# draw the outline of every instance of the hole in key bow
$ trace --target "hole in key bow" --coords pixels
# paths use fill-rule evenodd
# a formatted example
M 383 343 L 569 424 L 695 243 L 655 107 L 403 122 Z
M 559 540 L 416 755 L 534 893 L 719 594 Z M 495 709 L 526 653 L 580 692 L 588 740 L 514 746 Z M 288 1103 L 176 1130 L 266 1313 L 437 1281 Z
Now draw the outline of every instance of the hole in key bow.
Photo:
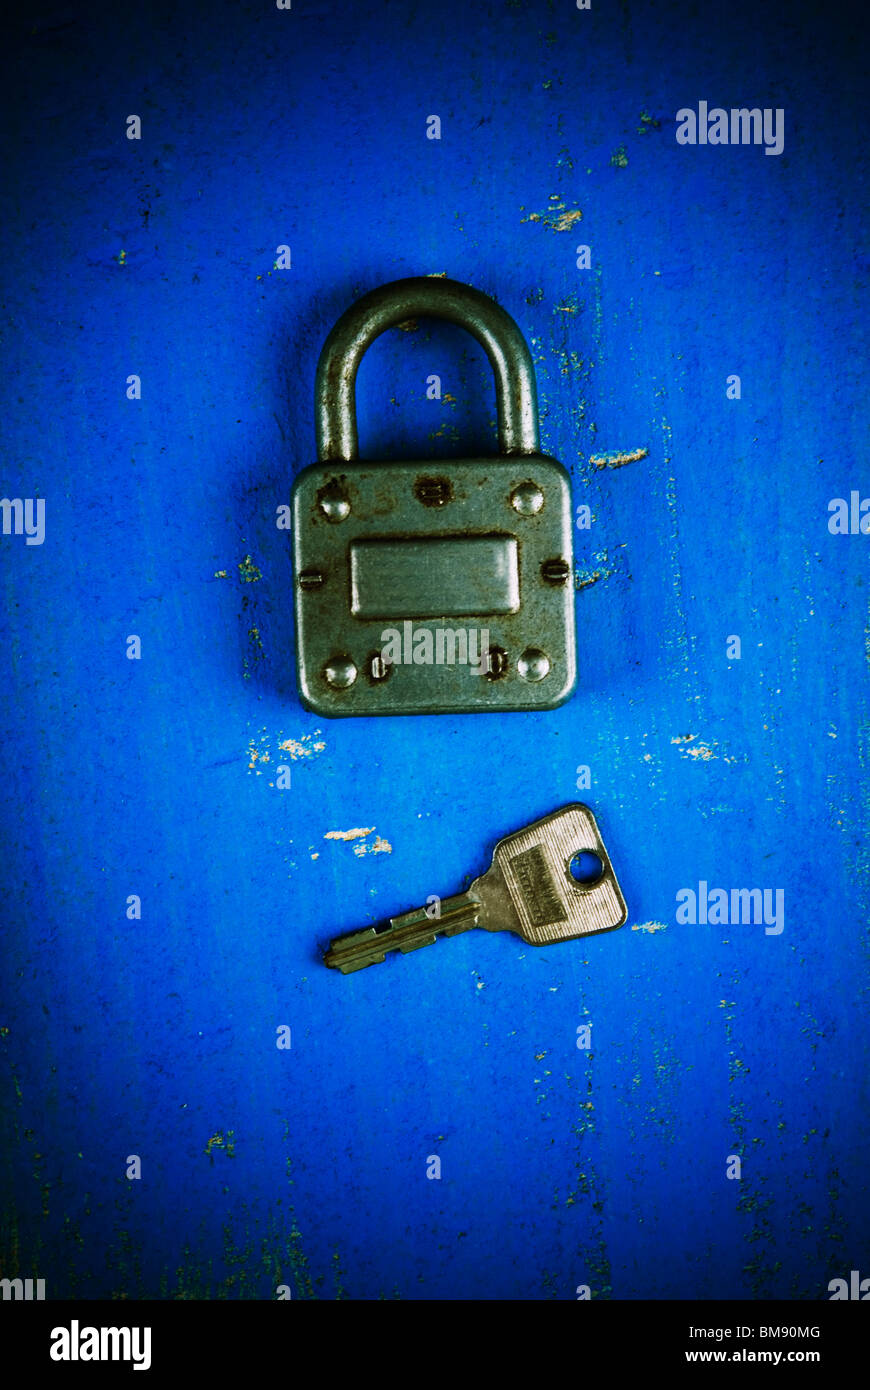
M 604 874 L 604 865 L 600 856 L 594 851 L 584 850 L 576 853 L 569 862 L 568 871 L 570 878 L 581 887 L 591 886 L 600 881 Z

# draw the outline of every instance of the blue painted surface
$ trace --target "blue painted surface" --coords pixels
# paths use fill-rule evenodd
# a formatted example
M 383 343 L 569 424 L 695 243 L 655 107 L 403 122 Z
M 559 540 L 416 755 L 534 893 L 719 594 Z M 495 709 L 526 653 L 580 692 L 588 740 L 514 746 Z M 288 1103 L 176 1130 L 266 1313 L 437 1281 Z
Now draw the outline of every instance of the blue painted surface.
M 269 1297 L 285 1282 L 296 1297 L 572 1299 L 582 1283 L 597 1297 L 826 1297 L 829 1278 L 870 1266 L 867 1178 L 867 537 L 828 534 L 828 500 L 869 488 L 861 386 L 867 259 L 857 230 L 867 171 L 858 18 L 818 6 L 731 5 L 724 20 L 697 5 L 303 5 L 285 12 L 245 3 L 41 9 L 21 21 L 7 63 L 14 197 L 2 231 L 9 361 L 4 382 L 3 496 L 46 498 L 45 544 L 2 536 L 4 778 L 3 1273 L 46 1278 L 48 1296 Z M 443 272 L 496 295 L 535 349 L 544 447 L 566 463 L 595 524 L 577 537 L 580 687 L 566 707 L 542 715 L 321 722 L 301 709 L 295 689 L 289 538 L 274 522 L 296 472 L 313 458 L 313 370 L 327 329 L 357 294 L 404 274 Z M 319 952 L 331 936 L 463 887 L 501 835 L 571 799 L 580 765 L 632 914 L 622 931 L 544 950 L 478 931 L 344 979 L 324 969 Z M 423 324 L 379 339 L 359 372 L 360 442 L 371 458 L 493 449 L 493 389 L 481 352 L 455 328 Z M 675 111 L 698 103 L 785 108 L 785 151 L 676 144 Z M 698 884 L 785 890 L 785 927 L 678 925 L 675 894 Z M 592 456 L 642 449 L 645 457 L 619 468 L 594 466 Z M 433 371 L 454 401 L 425 399 Z M 142 116 L 142 141 L 124 138 L 128 114 Z M 293 269 L 274 271 L 275 247 L 287 243 Z M 142 375 L 142 400 L 125 399 L 128 374 Z M 429 113 L 442 117 L 441 142 L 424 138 Z M 592 246 L 592 270 L 575 268 L 577 244 Z M 742 376 L 742 400 L 725 399 L 728 374 Z M 142 920 L 126 919 L 127 895 L 141 895 Z M 289 791 L 273 786 L 280 762 L 292 767 Z M 125 658 L 128 635 L 141 636 L 142 660 Z

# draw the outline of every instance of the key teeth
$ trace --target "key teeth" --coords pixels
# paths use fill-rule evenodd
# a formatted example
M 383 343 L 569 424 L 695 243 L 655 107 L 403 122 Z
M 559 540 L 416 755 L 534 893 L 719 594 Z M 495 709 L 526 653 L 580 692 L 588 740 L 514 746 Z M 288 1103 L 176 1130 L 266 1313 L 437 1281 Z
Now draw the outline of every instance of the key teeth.
M 405 954 L 433 944 L 442 936 L 452 936 L 477 925 L 481 904 L 476 898 L 464 893 L 442 900 L 442 916 L 432 921 L 427 908 L 420 908 L 395 916 L 380 928 L 371 926 L 335 939 L 324 956 L 325 965 L 344 974 L 349 974 L 373 964 L 383 963 L 387 953 L 399 952 Z

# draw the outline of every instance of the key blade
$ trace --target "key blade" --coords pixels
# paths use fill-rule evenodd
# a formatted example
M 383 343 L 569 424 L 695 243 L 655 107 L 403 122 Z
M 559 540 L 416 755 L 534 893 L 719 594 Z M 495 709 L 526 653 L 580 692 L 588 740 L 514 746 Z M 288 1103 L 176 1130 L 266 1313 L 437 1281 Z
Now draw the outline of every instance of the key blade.
M 387 952 L 396 950 L 406 953 L 434 943 L 439 935 L 452 936 L 478 925 L 479 901 L 468 893 L 439 901 L 440 916 L 431 918 L 426 908 L 419 908 L 390 919 L 388 923 L 365 928 L 334 940 L 324 958 L 326 965 L 347 974 L 374 964 L 383 963 Z
M 348 974 L 372 964 L 381 963 L 385 960 L 385 952 L 379 944 L 377 930 L 374 926 L 348 934 L 333 941 L 324 956 L 324 962 L 328 967 L 340 970 L 344 974 Z
M 616 928 L 627 922 L 627 906 L 591 809 L 581 803 L 570 804 L 499 842 L 493 853 L 494 893 L 500 876 L 512 901 L 512 921 L 495 923 L 506 926 L 532 945 L 543 945 Z M 602 874 L 594 882 L 579 883 L 571 875 L 571 863 L 582 851 L 591 852 L 601 861 Z M 482 883 L 479 891 L 486 908 L 488 892 Z

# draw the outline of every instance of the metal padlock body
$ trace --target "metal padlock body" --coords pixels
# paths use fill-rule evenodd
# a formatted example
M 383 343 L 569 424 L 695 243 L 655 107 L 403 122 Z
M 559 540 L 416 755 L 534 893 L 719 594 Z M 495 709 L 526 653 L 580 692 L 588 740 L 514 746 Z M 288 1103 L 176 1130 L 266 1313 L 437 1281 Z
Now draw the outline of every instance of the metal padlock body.
M 513 319 L 489 297 L 461 283 L 436 277 L 413 277 L 388 284 L 358 300 L 335 325 L 322 350 L 315 384 L 319 462 L 301 471 L 293 487 L 293 540 L 298 679 L 304 705 L 325 717 L 551 709 L 569 698 L 576 680 L 570 478 L 560 463 L 540 453 L 534 371 L 527 345 Z M 387 328 L 418 316 L 448 319 L 468 329 L 483 345 L 495 373 L 500 455 L 478 459 L 393 462 L 358 460 L 354 385 L 359 362 L 372 340 Z

